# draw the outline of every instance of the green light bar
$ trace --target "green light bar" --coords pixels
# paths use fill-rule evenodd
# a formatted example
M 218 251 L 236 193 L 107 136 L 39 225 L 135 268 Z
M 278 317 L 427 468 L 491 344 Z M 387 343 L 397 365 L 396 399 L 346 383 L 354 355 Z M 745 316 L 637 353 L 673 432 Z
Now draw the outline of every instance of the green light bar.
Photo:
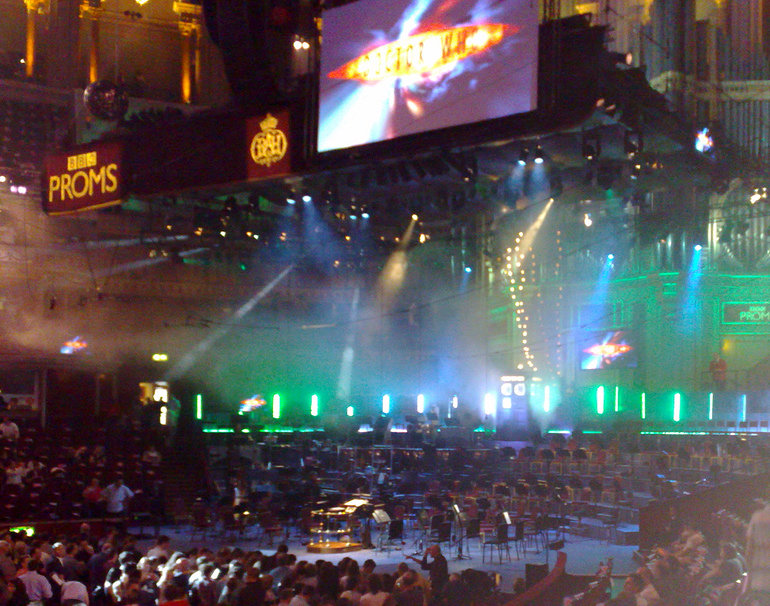
M 723 431 L 670 431 L 659 430 L 655 431 L 640 431 L 640 435 L 723 435 L 738 436 L 736 435 L 745 436 L 756 436 L 761 435 L 757 432 Z
M 601 434 L 604 432 L 600 430 L 586 430 L 581 433 L 585 435 L 594 434 Z

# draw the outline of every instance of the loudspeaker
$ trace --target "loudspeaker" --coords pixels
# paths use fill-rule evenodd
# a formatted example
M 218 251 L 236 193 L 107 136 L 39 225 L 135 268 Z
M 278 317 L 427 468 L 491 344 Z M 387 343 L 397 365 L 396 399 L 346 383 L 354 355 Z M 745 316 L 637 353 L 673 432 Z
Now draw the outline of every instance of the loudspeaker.
M 527 588 L 529 588 L 536 584 L 547 576 L 549 571 L 548 568 L 548 564 L 533 564 L 527 563 L 525 566 L 525 583 Z

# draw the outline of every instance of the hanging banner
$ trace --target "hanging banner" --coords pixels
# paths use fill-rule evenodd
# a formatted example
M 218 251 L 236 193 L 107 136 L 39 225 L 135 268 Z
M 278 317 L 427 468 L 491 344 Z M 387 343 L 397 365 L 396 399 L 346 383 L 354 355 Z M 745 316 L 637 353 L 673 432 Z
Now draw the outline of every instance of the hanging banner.
M 120 204 L 124 194 L 124 183 L 122 161 L 122 145 L 116 142 L 90 144 L 81 148 L 47 156 L 45 163 L 43 194 L 43 210 L 50 215 L 62 215 Z
M 247 164 L 247 178 L 251 180 L 271 178 L 289 174 L 292 166 L 292 157 L 289 110 L 280 110 L 275 112 L 256 117 L 248 118 L 246 122 Z

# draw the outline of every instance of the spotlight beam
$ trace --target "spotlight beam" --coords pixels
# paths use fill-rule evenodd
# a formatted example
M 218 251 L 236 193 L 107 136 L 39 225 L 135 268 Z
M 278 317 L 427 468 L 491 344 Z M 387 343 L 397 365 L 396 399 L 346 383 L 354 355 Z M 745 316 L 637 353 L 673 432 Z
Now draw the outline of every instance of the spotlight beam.
M 354 347 L 360 295 L 360 289 L 356 288 L 353 295 L 350 312 L 350 321 L 343 351 L 336 391 L 336 398 L 346 401 L 349 399 L 351 391 L 352 371 L 355 352 Z
M 138 238 L 103 240 L 91 240 L 83 242 L 79 242 L 62 246 L 61 249 L 65 250 L 80 249 L 78 248 L 94 249 L 135 246 L 150 244 L 158 244 L 184 241 L 189 239 L 189 235 L 174 235 L 172 236 L 165 236 Z
M 232 323 L 228 322 L 201 341 L 191 350 L 185 354 L 173 368 L 167 373 L 165 380 L 171 381 L 180 378 L 194 365 L 197 360 L 217 342 L 227 335 L 232 328 Z M 293 268 L 293 264 L 287 267 L 276 277 L 239 308 L 235 311 L 229 320 L 239 320 L 245 316 L 287 276 Z
M 103 278 L 133 270 L 150 266 L 170 261 L 172 257 L 161 257 L 163 256 L 150 259 L 144 259 L 109 268 L 96 270 L 92 273 L 94 278 Z M 180 252 L 178 256 L 184 257 L 196 255 L 209 249 L 205 247 Z
M 400 240 L 396 249 L 388 258 L 377 281 L 375 292 L 381 307 L 382 312 L 386 313 L 390 311 L 405 281 L 407 266 L 407 249 L 412 238 L 418 219 L 418 215 L 412 215 L 411 221 Z

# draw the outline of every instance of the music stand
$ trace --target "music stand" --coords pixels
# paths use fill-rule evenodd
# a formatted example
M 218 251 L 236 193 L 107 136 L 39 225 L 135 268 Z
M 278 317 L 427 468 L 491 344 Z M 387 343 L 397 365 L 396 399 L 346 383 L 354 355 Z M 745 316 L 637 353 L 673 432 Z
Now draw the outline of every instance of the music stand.
M 456 503 L 451 506 L 458 526 L 457 533 L 457 543 L 458 549 L 455 561 L 468 560 L 472 557 L 463 554 L 463 545 L 465 537 L 465 530 L 468 520 L 468 515 L 460 509 L 459 505 Z
M 383 542 L 385 539 L 385 533 L 391 520 L 389 515 L 384 509 L 375 509 L 372 513 L 372 517 L 379 530 L 378 542 L 377 548 L 381 551 L 383 548 Z

